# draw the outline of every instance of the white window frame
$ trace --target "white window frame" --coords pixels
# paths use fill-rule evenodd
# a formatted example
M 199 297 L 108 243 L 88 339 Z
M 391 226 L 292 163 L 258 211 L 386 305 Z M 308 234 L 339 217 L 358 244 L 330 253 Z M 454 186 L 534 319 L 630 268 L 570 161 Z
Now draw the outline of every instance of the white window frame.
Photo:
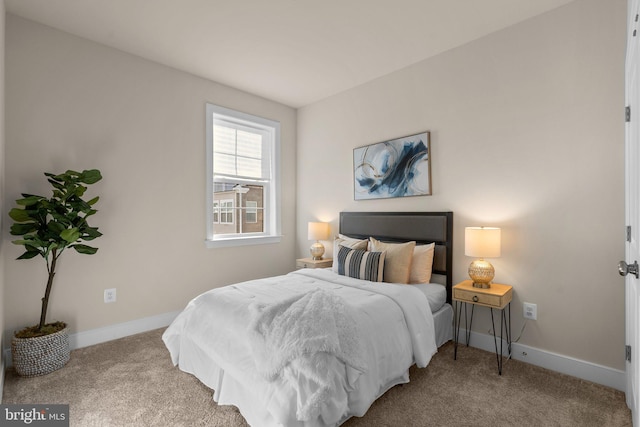
M 247 245 L 279 243 L 281 240 L 280 165 L 280 123 L 275 121 L 208 103 L 206 107 L 206 234 L 205 246 L 209 248 L 214 248 Z M 263 204 L 264 233 L 229 234 L 214 234 L 214 221 L 213 209 L 214 205 L 213 134 L 214 121 L 219 119 L 242 126 L 247 126 L 266 133 L 271 151 L 270 161 L 271 179 L 268 185 L 264 185 Z M 243 180 L 229 178 L 229 181 L 238 182 Z M 218 178 L 219 181 L 225 178 Z

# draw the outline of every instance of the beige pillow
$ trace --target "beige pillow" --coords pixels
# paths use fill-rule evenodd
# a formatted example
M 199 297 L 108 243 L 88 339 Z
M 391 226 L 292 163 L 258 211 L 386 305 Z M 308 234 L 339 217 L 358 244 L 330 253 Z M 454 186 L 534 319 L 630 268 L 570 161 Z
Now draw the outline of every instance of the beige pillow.
M 414 284 L 429 283 L 431 278 L 435 247 L 435 242 L 427 245 L 416 245 L 413 252 L 410 274 L 409 283 Z
M 339 246 L 344 246 L 352 249 L 361 250 L 366 250 L 367 246 L 368 240 L 362 240 L 349 238 L 340 234 L 339 237 L 334 239 L 333 246 L 333 253 L 334 261 L 332 265 L 332 270 L 338 274 L 338 264 L 336 259 L 338 255 Z
M 370 240 L 370 250 L 378 252 L 386 251 L 384 274 L 384 282 L 393 283 L 398 283 L 407 284 L 409 281 L 413 252 L 416 245 L 415 241 L 403 243 L 387 243 L 381 242 L 371 237 Z

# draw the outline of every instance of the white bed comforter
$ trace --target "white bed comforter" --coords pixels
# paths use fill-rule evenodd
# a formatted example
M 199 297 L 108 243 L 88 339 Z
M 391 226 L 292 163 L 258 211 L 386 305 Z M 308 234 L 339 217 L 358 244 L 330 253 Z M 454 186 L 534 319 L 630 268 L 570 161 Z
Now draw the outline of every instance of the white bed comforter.
M 426 366 L 437 350 L 432 313 L 425 295 L 411 286 L 369 282 L 338 275 L 329 269 L 306 269 L 275 277 L 241 283 L 211 290 L 193 299 L 163 334 L 163 339 L 171 355 L 173 363 L 196 376 L 207 386 L 216 390 L 226 376 L 231 376 L 234 390 L 232 403 L 238 407 L 250 424 L 262 426 L 319 426 L 338 425 L 351 416 L 362 416 L 374 400 L 391 387 L 408 380 L 408 369 L 414 362 L 420 367 Z M 329 291 L 338 305 L 344 304 L 346 311 L 337 317 L 353 320 L 356 332 L 361 339 L 349 350 L 349 358 L 337 351 L 322 352 L 323 370 L 327 371 L 318 382 L 318 373 L 306 368 L 314 365 L 303 357 L 316 358 L 311 352 L 301 352 L 283 363 L 288 356 L 274 355 L 271 361 L 265 361 L 264 351 L 270 344 L 273 353 L 274 342 L 265 344 L 265 313 L 269 322 L 273 322 L 275 312 L 284 313 L 288 304 L 312 302 L 302 300 L 302 295 L 308 293 L 326 297 Z M 298 335 L 309 335 L 309 328 L 299 327 Z M 291 344 L 293 332 L 287 336 L 287 345 Z M 315 311 L 310 305 L 299 311 Z M 256 332 L 262 332 L 261 340 L 256 340 Z M 296 323 L 296 319 L 287 319 L 290 326 Z M 326 317 L 318 322 L 328 322 L 331 318 Z M 302 344 L 305 336 L 299 336 Z

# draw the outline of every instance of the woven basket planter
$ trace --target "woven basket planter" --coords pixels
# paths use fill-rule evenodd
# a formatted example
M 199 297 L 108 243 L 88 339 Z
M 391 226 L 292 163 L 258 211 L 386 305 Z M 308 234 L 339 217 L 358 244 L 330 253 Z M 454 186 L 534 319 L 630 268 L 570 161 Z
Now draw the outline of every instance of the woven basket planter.
M 68 326 L 63 329 L 55 333 L 40 337 L 26 338 L 17 338 L 14 336 L 11 343 L 13 366 L 18 375 L 25 377 L 31 377 L 43 375 L 50 373 L 63 367 L 69 361 L 70 353 Z

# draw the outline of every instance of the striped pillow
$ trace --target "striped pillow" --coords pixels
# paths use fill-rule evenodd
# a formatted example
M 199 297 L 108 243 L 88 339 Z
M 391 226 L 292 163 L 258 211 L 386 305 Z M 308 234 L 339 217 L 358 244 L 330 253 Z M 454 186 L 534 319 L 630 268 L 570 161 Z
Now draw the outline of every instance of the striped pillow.
M 338 262 L 338 274 L 350 277 L 377 282 L 383 281 L 384 263 L 386 252 L 371 252 L 363 250 L 359 250 L 353 249 L 340 245 L 337 258 Z

